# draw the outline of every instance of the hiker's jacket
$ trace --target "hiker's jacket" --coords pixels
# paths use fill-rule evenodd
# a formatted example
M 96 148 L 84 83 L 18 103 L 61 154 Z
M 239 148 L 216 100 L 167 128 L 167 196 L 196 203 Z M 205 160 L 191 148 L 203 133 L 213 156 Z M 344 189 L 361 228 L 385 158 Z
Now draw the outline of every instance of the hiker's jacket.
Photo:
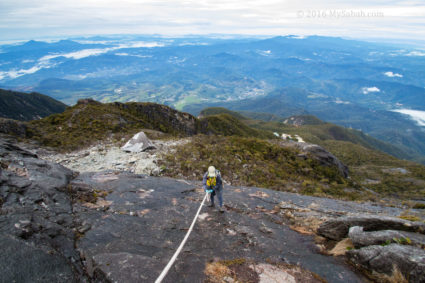
M 206 172 L 203 177 L 203 189 L 205 190 L 210 189 L 214 189 L 212 190 L 218 191 L 222 190 L 223 186 L 222 185 L 222 180 L 220 175 L 218 174 L 217 173 L 216 180 L 216 185 L 214 187 L 210 188 L 207 186 L 208 172 Z

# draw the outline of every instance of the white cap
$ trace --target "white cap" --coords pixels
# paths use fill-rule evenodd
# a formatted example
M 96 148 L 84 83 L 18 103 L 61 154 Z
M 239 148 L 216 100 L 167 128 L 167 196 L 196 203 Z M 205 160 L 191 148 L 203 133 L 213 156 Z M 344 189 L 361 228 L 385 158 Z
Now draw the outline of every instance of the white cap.
M 211 177 L 216 177 L 216 170 L 214 166 L 209 166 L 208 171 L 208 176 Z

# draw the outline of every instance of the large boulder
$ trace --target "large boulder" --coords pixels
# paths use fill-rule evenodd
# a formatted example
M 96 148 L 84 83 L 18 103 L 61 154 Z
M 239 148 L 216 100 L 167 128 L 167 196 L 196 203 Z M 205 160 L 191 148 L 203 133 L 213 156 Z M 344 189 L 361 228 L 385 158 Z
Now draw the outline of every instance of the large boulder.
M 363 227 L 365 231 L 394 230 L 417 232 L 425 234 L 425 223 L 419 222 L 415 222 L 393 217 L 372 215 L 359 215 L 361 216 L 347 217 L 342 217 L 324 222 L 317 230 L 318 234 L 332 240 L 341 240 L 347 237 L 350 227 L 357 226 Z
M 301 157 L 305 156 L 305 159 L 309 157 L 318 161 L 322 166 L 331 167 L 337 167 L 339 172 L 343 177 L 348 178 L 349 173 L 348 167 L 344 164 L 336 157 L 331 153 L 326 150 L 322 147 L 318 145 L 303 142 L 295 143 L 295 147 L 304 152 L 299 156 Z
M 151 141 L 148 138 L 144 132 L 139 132 L 130 139 L 121 149 L 127 152 L 131 152 L 136 153 L 144 151 L 148 149 L 154 149 L 155 147 Z
M 374 245 L 379 245 L 391 242 L 395 243 L 400 242 L 407 243 L 419 247 L 425 246 L 425 235 L 417 233 L 402 231 L 390 230 L 386 230 L 367 232 L 363 231 L 363 227 L 355 226 L 349 229 L 349 233 L 348 235 L 355 247 L 357 248 Z
M 415 247 L 406 245 L 390 244 L 391 245 L 384 246 L 376 245 L 367 247 L 360 249 L 351 250 L 346 253 L 349 260 L 358 267 L 390 276 L 394 273 L 394 266 L 407 278 L 409 282 L 425 282 L 425 250 Z

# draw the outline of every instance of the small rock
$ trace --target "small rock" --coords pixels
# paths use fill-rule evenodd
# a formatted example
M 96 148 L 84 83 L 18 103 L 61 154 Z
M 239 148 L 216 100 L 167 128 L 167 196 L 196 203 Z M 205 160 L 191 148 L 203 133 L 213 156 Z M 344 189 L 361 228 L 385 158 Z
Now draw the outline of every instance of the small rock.
M 260 231 L 266 234 L 269 234 L 274 233 L 272 232 L 274 231 L 269 228 L 265 226 L 263 226 L 259 228 Z
M 226 276 L 224 278 L 223 276 L 223 281 L 227 283 L 231 283 L 235 282 L 233 278 Z
M 82 233 L 83 234 L 89 230 L 91 229 L 91 225 L 87 224 L 83 225 L 80 229 L 79 227 L 78 232 Z

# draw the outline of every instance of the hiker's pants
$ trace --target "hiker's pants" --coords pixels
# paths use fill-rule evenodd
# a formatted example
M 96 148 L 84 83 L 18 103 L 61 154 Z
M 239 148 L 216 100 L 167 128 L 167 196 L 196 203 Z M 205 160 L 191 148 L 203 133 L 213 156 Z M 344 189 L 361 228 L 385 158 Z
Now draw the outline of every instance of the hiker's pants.
M 219 205 L 221 208 L 223 204 L 222 193 L 222 189 L 218 190 L 214 190 L 211 194 L 211 204 L 214 205 L 214 196 L 217 195 L 219 201 Z

